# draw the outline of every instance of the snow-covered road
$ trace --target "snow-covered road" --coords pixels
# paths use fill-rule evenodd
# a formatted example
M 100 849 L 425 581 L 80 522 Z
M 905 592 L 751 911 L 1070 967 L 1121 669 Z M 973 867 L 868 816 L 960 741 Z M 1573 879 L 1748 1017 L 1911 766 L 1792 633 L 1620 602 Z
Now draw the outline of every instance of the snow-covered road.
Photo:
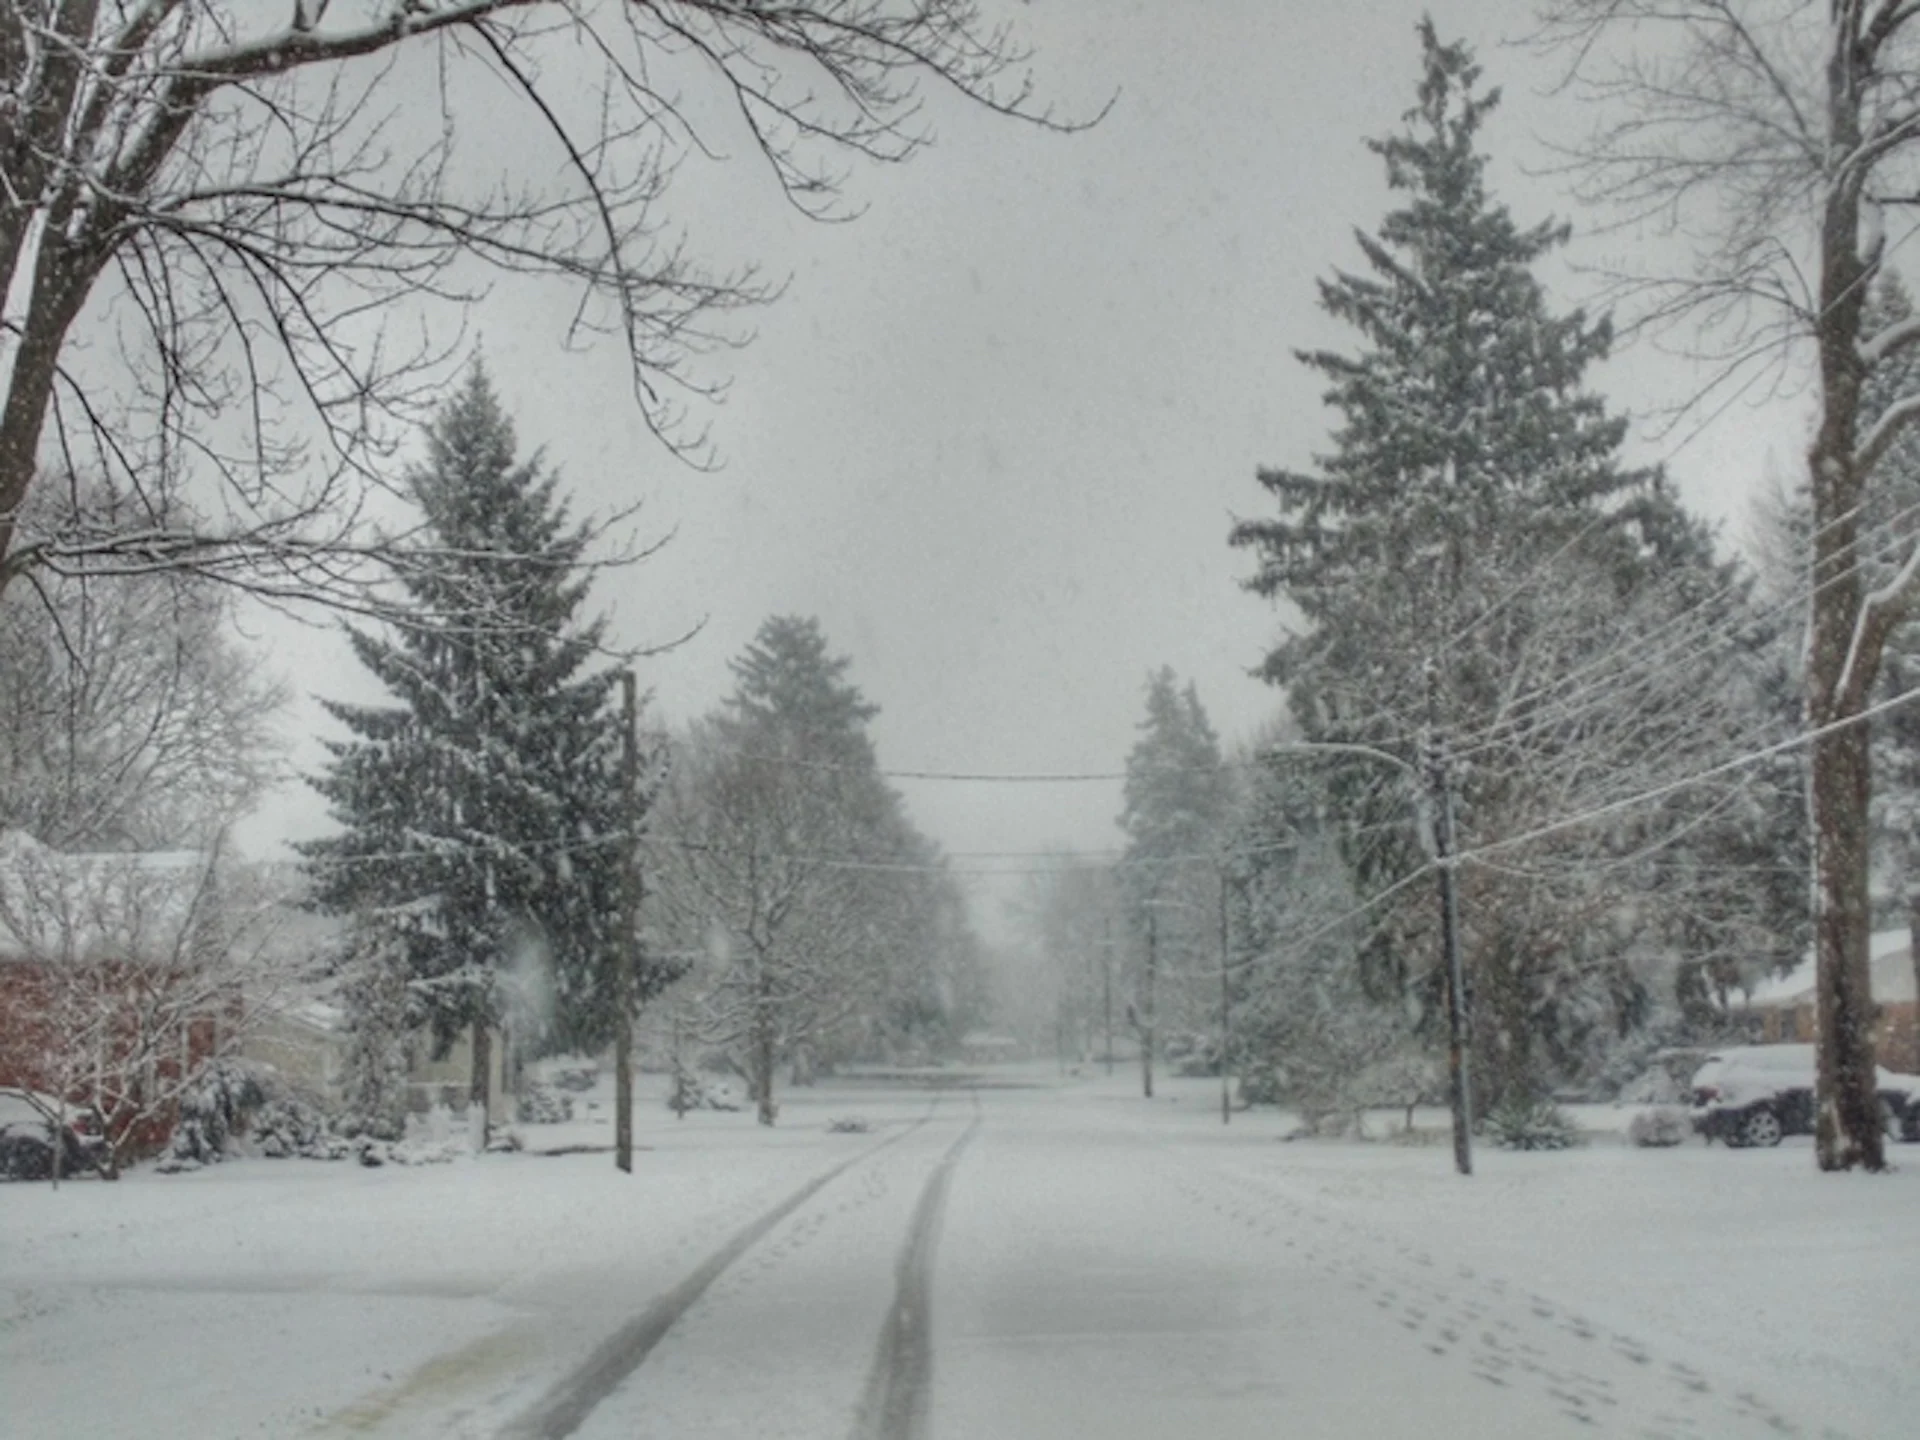
M 1706 1374 L 1688 1359 L 1596 1323 L 1525 1282 L 1438 1257 L 1433 1248 L 1362 1228 L 1330 1206 L 1289 1190 L 1286 1156 L 1166 1140 L 1156 1145 L 1131 1124 L 1093 1130 L 1053 1106 L 1002 1102 L 956 1181 L 939 1267 L 932 1433 L 943 1440 L 990 1436 L 1029 1440 L 1070 1435 L 1256 1437 L 1546 1437 L 1600 1434 L 1645 1437 L 1729 1437 L 1822 1432 L 1740 1381 Z
M 171 1436 L 672 1437 L 990 1440 L 1053 1437 L 1557 1437 L 1905 1436 L 1920 1395 L 1905 1310 L 1920 1286 L 1920 1167 L 1879 1179 L 1817 1177 L 1805 1149 L 1638 1151 L 1608 1140 L 1560 1156 L 1485 1153 L 1472 1181 L 1452 1176 L 1444 1147 L 1278 1142 L 1282 1117 L 1245 1114 L 1223 1129 L 1201 1085 L 1176 1082 L 1150 1106 L 1115 1081 L 1029 1076 L 1030 1084 L 938 1093 L 848 1085 L 795 1096 L 771 1133 L 740 1114 L 673 1119 L 649 1108 L 634 1176 L 618 1176 L 604 1155 L 487 1157 L 411 1171 L 249 1160 L 174 1179 L 138 1174 L 118 1185 L 0 1186 L 0 1436 L 161 1440 Z

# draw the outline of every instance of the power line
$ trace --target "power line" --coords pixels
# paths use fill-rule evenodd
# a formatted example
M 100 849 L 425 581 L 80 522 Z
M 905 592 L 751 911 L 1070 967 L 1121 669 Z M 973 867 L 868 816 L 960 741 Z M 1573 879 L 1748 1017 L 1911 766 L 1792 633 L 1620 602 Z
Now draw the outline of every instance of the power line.
M 1511 836 L 1491 841 L 1456 854 L 1458 862 L 1522 845 L 1673 794 L 1811 744 L 1818 739 L 1844 730 L 1919 698 L 1920 686 L 1868 707 L 1854 715 L 1831 722 L 1702 770 Z

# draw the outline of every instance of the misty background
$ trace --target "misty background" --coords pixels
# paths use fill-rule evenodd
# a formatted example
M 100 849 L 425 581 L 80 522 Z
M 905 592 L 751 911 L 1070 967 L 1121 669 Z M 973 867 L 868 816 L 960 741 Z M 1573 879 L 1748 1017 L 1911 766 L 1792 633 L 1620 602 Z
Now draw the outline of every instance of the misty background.
M 1363 142 L 1398 129 L 1418 78 L 1417 20 L 1430 10 L 1443 39 L 1466 39 L 1505 100 L 1484 131 L 1494 191 L 1526 225 L 1552 214 L 1574 222 L 1574 243 L 1541 267 L 1556 305 L 1594 300 L 1607 256 L 1651 242 L 1578 209 L 1553 171 L 1555 142 L 1586 123 L 1572 99 L 1554 95 L 1555 63 L 1528 48 L 1530 0 L 1425 5 L 1408 1 L 1217 0 L 1181 7 L 1127 0 L 1035 0 L 1016 15 L 1058 119 L 1104 118 L 1071 136 L 996 117 L 930 86 L 923 97 L 936 144 L 909 163 L 852 170 L 849 223 L 812 222 L 786 203 L 764 167 L 711 115 L 710 149 L 677 176 L 666 221 L 718 267 L 755 264 L 785 289 L 694 372 L 725 396 L 688 402 L 714 444 L 712 469 L 679 461 L 645 428 L 619 344 L 568 345 L 569 298 L 536 282 L 497 281 L 471 315 L 464 354 L 483 356 L 526 452 L 542 449 L 581 512 L 643 505 L 625 535 L 665 546 L 645 563 L 605 573 L 594 590 L 618 647 L 677 645 L 640 663 L 654 728 L 676 726 L 712 707 L 733 685 L 728 666 L 768 614 L 815 615 L 880 715 L 871 727 L 884 769 L 1008 776 L 1118 774 L 1136 735 L 1149 671 L 1167 664 L 1192 683 L 1229 749 L 1281 714 L 1284 697 L 1249 675 L 1288 617 L 1240 588 L 1252 559 L 1225 544 L 1233 517 L 1264 512 L 1256 465 L 1306 465 L 1326 444 L 1330 418 L 1295 350 L 1352 341 L 1316 307 L 1315 280 L 1361 263 L 1352 231 L 1375 225 L 1389 204 L 1382 165 Z M 1740 545 L 1752 497 L 1800 464 L 1805 405 L 1772 391 L 1734 397 L 1675 426 L 1660 412 L 1690 394 L 1700 375 L 1669 340 L 1622 343 L 1594 386 L 1638 421 L 1627 458 L 1666 463 L 1685 501 Z M 1021 871 L 1047 864 L 1042 853 L 1115 851 L 1120 782 L 938 781 L 895 777 L 916 825 L 945 847 L 990 932 Z M 296 697 L 286 720 L 292 772 L 317 770 L 329 725 L 314 698 L 381 699 L 328 622 L 255 614 L 246 623 Z M 261 855 L 329 828 L 322 800 L 294 773 L 241 828 L 240 842 Z M 529 146 L 523 134 L 475 116 L 475 146 Z

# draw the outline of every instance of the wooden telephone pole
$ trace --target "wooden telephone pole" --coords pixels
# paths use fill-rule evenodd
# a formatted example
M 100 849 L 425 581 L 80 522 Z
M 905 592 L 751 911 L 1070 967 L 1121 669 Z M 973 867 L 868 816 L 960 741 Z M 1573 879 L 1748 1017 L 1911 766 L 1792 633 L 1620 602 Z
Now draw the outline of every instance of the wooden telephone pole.
M 1426 756 L 1433 795 L 1433 846 L 1438 878 L 1449 1023 L 1449 1092 L 1456 1171 L 1463 1176 L 1472 1174 L 1471 1143 L 1472 1113 L 1471 1082 L 1471 1043 L 1460 944 L 1453 829 L 1454 825 L 1453 792 L 1449 750 L 1440 723 L 1438 668 L 1430 659 L 1426 670 L 1429 730 Z
M 634 1000 L 641 892 L 638 825 L 640 812 L 637 720 L 637 678 L 631 668 L 621 671 L 623 722 L 623 755 L 622 776 L 625 815 L 624 922 L 621 928 L 615 987 L 616 1020 L 615 1041 L 616 1110 L 615 1115 L 615 1164 L 621 1172 L 632 1173 L 632 1157 Z

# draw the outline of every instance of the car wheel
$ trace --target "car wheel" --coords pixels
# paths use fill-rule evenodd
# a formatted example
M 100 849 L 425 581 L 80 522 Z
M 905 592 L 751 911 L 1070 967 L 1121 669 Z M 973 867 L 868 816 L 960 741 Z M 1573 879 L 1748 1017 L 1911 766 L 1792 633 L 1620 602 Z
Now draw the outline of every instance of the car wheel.
M 1784 1132 L 1779 1118 L 1772 1109 L 1766 1106 L 1757 1106 L 1744 1117 L 1739 1128 L 1741 1144 L 1758 1147 L 1778 1146 Z
M 1880 1106 L 1883 1133 L 1889 1136 L 1898 1137 L 1902 1129 L 1902 1113 L 1889 1099 L 1881 1098 Z

